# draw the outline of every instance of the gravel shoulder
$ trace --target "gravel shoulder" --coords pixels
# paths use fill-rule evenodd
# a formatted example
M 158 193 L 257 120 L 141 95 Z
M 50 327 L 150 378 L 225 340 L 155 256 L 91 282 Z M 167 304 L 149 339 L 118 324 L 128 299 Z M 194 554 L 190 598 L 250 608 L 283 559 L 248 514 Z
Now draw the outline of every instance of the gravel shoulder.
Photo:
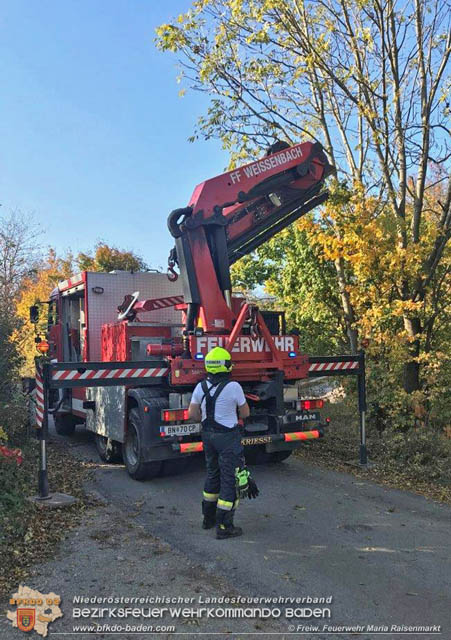
M 136 519 L 140 512 L 141 503 L 130 505 L 134 511 L 126 513 L 109 502 L 105 502 L 94 490 L 90 498 L 97 501 L 96 505 L 87 511 L 81 525 L 70 531 L 62 541 L 54 559 L 34 567 L 25 582 L 26 585 L 43 593 L 53 592 L 62 596 L 61 608 L 64 616 L 49 625 L 49 637 L 63 637 L 72 632 L 75 625 L 87 624 L 92 621 L 73 617 L 74 609 L 94 604 L 80 604 L 73 601 L 76 596 L 94 597 L 178 597 L 192 599 L 194 604 L 172 604 L 173 608 L 196 606 L 199 598 L 226 597 L 249 594 L 239 592 L 224 579 L 208 572 L 199 564 L 177 551 L 160 538 L 152 536 Z M 168 614 L 153 620 L 142 618 L 123 620 L 109 616 L 106 611 L 104 616 L 95 621 L 99 624 L 173 625 L 176 632 L 196 636 L 201 633 L 209 635 L 214 633 L 243 634 L 248 638 L 261 631 L 279 634 L 283 630 L 275 621 L 193 618 L 195 619 L 171 618 Z M 12 627 L 11 622 L 2 616 L 0 620 L 0 639 L 5 640 L 24 637 L 23 632 Z M 114 636 L 126 640 L 150 635 L 123 632 Z M 154 605 L 103 604 L 102 607 L 138 606 L 149 607 Z M 68 637 L 93 638 L 92 634 L 79 633 Z M 96 632 L 95 638 L 110 638 L 112 634 Z M 164 632 L 158 634 L 158 638 L 174 637 Z M 3 603 L 2 614 L 9 608 L 7 603 Z M 154 604 L 155 607 L 168 607 L 168 604 Z
M 241 504 L 236 520 L 246 531 L 242 538 L 221 542 L 214 539 L 214 532 L 200 529 L 200 496 L 205 471 L 200 457 L 193 457 L 184 472 L 141 483 L 130 479 L 121 465 L 100 464 L 89 433 L 78 429 L 73 438 L 63 440 L 71 456 L 93 470 L 86 489 L 91 495 L 81 521 L 61 540 L 55 557 L 36 566 L 23 583 L 42 592 L 53 591 L 61 595 L 64 616 L 50 625 L 50 637 L 71 633 L 73 625 L 87 622 L 72 619 L 75 596 L 126 597 L 177 596 L 195 599 L 192 606 L 198 608 L 199 599 L 240 596 L 249 597 L 333 596 L 331 624 L 441 624 L 444 638 L 451 628 L 451 578 L 449 546 L 450 507 L 407 492 L 390 489 L 348 474 L 318 468 L 294 456 L 282 464 L 255 468 L 255 475 L 262 493 L 259 499 Z M 278 620 L 198 618 L 188 619 L 165 617 L 160 619 L 126 620 L 130 623 L 174 625 L 177 634 L 251 638 L 273 633 L 278 638 L 293 637 L 292 628 L 283 616 Z M 364 632 L 357 635 L 312 633 L 306 632 L 296 637 L 321 639 L 333 637 L 369 639 L 375 635 Z M 3 617 L 0 621 L 0 640 L 24 637 Z M 124 633 L 96 633 L 96 637 L 148 638 L 152 635 Z M 98 620 L 101 624 L 121 622 L 108 616 Z M 306 627 L 322 620 L 297 620 Z M 161 633 L 153 637 L 171 637 L 171 633 Z M 85 633 L 70 637 L 94 637 Z M 53 434 L 54 444 L 63 441 Z M 433 637 L 415 634 L 408 637 Z

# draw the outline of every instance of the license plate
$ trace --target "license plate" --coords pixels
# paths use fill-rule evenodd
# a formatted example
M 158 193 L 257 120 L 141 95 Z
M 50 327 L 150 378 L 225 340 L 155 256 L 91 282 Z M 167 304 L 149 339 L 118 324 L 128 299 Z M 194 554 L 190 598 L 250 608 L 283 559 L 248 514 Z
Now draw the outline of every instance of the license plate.
M 167 436 L 179 436 L 190 435 L 201 431 L 201 423 L 189 423 L 191 424 L 171 425 L 160 426 L 160 434 Z

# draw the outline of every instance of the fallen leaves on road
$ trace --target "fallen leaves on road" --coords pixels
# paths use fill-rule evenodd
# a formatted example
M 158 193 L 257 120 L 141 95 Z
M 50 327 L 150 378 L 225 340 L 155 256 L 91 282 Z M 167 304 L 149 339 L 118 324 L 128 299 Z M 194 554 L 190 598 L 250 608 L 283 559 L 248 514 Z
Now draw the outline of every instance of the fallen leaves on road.
M 358 414 L 355 410 L 351 415 L 348 408 L 344 403 L 334 404 L 334 416 L 330 428 L 323 439 L 305 442 L 295 453 L 297 457 L 317 466 L 354 475 L 358 479 L 365 482 L 353 483 L 361 486 L 366 485 L 368 480 L 393 488 L 411 491 L 437 501 L 451 504 L 451 486 L 437 483 L 433 480 L 427 481 L 416 478 L 413 471 L 406 471 L 400 466 L 395 466 L 393 460 L 378 459 L 375 466 L 366 468 L 349 462 L 353 459 L 358 461 L 359 441 Z M 367 447 L 371 458 L 371 442 Z M 326 415 L 330 407 L 325 407 L 324 411 Z
M 24 500 L 29 496 L 36 495 L 37 491 L 39 441 L 33 441 L 28 443 L 21 471 L 23 471 L 21 490 L 23 494 L 24 506 L 20 514 L 20 521 L 14 520 L 9 523 L 7 517 L 4 521 L 0 549 L 2 571 L 0 578 L 0 598 L 7 598 L 28 575 L 31 566 L 55 555 L 58 543 L 65 537 L 66 533 L 78 523 L 82 514 L 92 502 L 84 493 L 82 487 L 88 475 L 87 465 L 75 459 L 67 452 L 63 442 L 50 441 L 48 445 L 48 473 L 50 490 L 68 494 L 77 498 L 78 502 L 66 508 L 47 509 Z

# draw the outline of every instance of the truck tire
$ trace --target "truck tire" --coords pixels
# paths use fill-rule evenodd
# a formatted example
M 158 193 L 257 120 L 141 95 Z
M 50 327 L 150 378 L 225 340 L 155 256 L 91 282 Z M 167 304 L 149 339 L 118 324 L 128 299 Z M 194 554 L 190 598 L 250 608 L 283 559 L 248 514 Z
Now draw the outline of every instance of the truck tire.
M 54 415 L 54 421 L 56 433 L 60 435 L 64 435 L 68 436 L 74 433 L 77 420 L 72 414 L 68 413 L 64 414 L 58 413 Z
M 126 438 L 122 449 L 125 465 L 128 473 L 134 480 L 143 480 L 156 477 L 160 474 L 163 465 L 163 461 L 156 461 L 148 462 L 143 459 L 144 454 L 143 439 L 143 428 L 138 408 L 135 407 L 130 409 L 128 416 L 128 424 Z
M 122 458 L 122 445 L 118 442 L 106 437 L 99 434 L 95 434 L 95 443 L 97 451 L 101 460 L 108 463 L 112 463 L 121 462 Z

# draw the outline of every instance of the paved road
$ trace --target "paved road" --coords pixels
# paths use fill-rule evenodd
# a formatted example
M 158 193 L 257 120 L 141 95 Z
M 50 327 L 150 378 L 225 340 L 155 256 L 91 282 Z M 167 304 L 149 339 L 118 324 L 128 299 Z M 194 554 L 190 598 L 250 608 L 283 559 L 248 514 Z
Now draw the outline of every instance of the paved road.
M 331 624 L 420 625 L 442 625 L 442 637 L 451 638 L 451 569 L 450 536 L 451 508 L 412 494 L 386 488 L 357 479 L 350 475 L 323 470 L 306 464 L 293 456 L 284 463 L 252 469 L 262 494 L 257 500 L 241 503 L 235 522 L 244 528 L 243 538 L 217 542 L 212 531 L 203 531 L 200 527 L 200 505 L 204 468 L 201 458 L 191 459 L 186 472 L 141 483 L 130 479 L 122 466 L 99 465 L 95 473 L 95 488 L 114 504 L 124 510 L 136 511 L 135 502 L 145 500 L 138 519 L 153 535 L 157 535 L 205 566 L 209 571 L 222 574 L 244 594 L 260 596 L 333 596 Z M 82 430 L 69 441 L 75 454 L 86 459 L 99 460 L 87 433 Z M 300 621 L 312 624 L 319 621 Z

